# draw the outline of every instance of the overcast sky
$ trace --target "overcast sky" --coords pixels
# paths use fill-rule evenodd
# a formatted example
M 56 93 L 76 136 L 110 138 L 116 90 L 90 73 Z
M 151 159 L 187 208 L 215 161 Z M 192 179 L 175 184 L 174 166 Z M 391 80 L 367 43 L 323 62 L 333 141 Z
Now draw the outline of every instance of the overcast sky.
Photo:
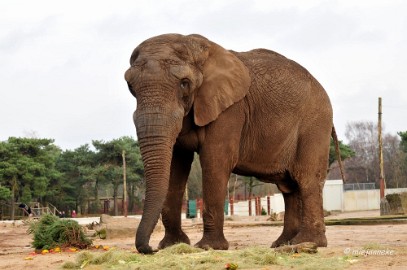
M 255 48 L 267 48 L 278 52 L 300 63 L 315 76 L 328 92 L 334 109 L 334 123 L 342 140 L 346 140 L 344 136 L 346 123 L 360 120 L 377 121 L 377 100 L 379 96 L 383 97 L 383 119 L 386 132 L 407 131 L 407 1 L 375 0 L 325 1 L 320 0 L 292 1 L 173 0 L 169 1 L 82 1 L 0 0 L 0 141 L 12 136 L 35 136 L 55 139 L 55 143 L 64 149 L 73 149 L 94 139 L 109 140 L 125 135 L 136 136 L 132 114 L 136 107 L 136 101 L 127 89 L 123 74 L 128 67 L 131 52 L 143 40 L 163 33 L 200 34 L 228 49 L 243 51 Z

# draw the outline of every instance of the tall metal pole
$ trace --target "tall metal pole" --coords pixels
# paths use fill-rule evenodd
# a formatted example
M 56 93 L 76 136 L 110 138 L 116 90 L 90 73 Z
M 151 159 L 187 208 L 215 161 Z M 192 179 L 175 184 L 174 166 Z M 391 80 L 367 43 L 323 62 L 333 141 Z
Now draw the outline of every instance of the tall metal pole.
M 128 213 L 127 204 L 127 192 L 126 175 L 126 163 L 125 154 L 126 154 L 125 150 L 122 151 L 123 169 L 123 209 L 124 215 L 126 218 Z
M 384 199 L 385 187 L 384 170 L 383 159 L 383 155 L 382 136 L 382 99 L 383 98 L 379 97 L 378 102 L 378 134 L 379 150 L 379 154 L 380 174 L 380 199 Z

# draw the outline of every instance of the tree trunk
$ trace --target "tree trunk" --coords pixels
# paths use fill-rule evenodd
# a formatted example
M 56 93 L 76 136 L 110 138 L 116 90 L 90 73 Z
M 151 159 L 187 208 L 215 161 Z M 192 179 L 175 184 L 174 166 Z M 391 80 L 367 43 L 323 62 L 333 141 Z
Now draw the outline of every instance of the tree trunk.
M 10 200 L 10 212 L 11 220 L 14 220 L 15 218 L 15 201 L 14 188 L 13 188 Z
M 126 165 L 125 150 L 122 150 L 123 168 L 123 204 L 122 202 L 123 208 L 123 214 L 126 218 L 127 216 L 127 182 Z
M 99 209 L 100 211 L 99 204 L 99 194 L 98 190 L 99 184 L 99 182 L 96 178 L 95 185 L 94 193 L 95 195 L 94 208 L 94 212 L 95 210 L 96 214 L 99 214 Z
M 114 184 L 113 189 L 115 190 L 113 190 L 114 206 L 114 216 L 118 216 L 118 205 L 117 201 L 118 185 Z
M 129 195 L 129 209 L 128 209 L 130 213 L 133 213 L 134 209 L 135 198 L 134 194 L 135 190 L 135 184 L 133 183 L 131 183 L 129 187 L 130 190 Z
M 13 178 L 12 187 L 11 202 L 11 208 L 10 212 L 11 220 L 14 220 L 15 218 L 15 195 L 17 187 L 17 181 L 15 175 Z

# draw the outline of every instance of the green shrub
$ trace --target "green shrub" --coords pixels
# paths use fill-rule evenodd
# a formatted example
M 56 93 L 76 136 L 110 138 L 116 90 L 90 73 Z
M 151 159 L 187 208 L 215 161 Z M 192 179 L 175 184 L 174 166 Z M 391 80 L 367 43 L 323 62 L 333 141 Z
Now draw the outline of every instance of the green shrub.
M 267 214 L 266 210 L 262 207 L 261 211 L 261 215 L 267 215 Z
M 404 193 L 400 193 L 401 204 L 405 215 L 406 213 L 407 215 L 407 192 L 402 192 Z
M 401 194 L 396 193 L 394 194 L 390 194 L 386 195 L 386 200 L 388 201 L 390 208 L 390 214 L 403 214 L 402 202 L 401 198 Z
M 31 222 L 29 226 L 28 232 L 34 235 L 32 244 L 34 248 L 39 249 L 50 249 L 56 247 L 65 247 L 70 246 L 80 248 L 85 248 L 92 244 L 91 240 L 87 238 L 84 234 L 83 229 L 76 221 L 67 219 L 61 219 L 55 216 L 46 214 L 38 221 Z

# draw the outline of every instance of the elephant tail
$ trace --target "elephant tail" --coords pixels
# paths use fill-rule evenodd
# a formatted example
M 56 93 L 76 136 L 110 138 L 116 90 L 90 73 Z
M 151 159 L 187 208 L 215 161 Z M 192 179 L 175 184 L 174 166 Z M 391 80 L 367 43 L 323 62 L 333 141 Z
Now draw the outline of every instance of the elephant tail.
M 336 131 L 334 126 L 332 126 L 332 130 L 331 135 L 333 139 L 335 147 L 335 151 L 337 155 L 337 158 L 341 174 L 341 175 L 343 182 L 346 182 L 345 176 L 344 169 L 341 158 L 340 148 L 339 147 L 339 143 Z

